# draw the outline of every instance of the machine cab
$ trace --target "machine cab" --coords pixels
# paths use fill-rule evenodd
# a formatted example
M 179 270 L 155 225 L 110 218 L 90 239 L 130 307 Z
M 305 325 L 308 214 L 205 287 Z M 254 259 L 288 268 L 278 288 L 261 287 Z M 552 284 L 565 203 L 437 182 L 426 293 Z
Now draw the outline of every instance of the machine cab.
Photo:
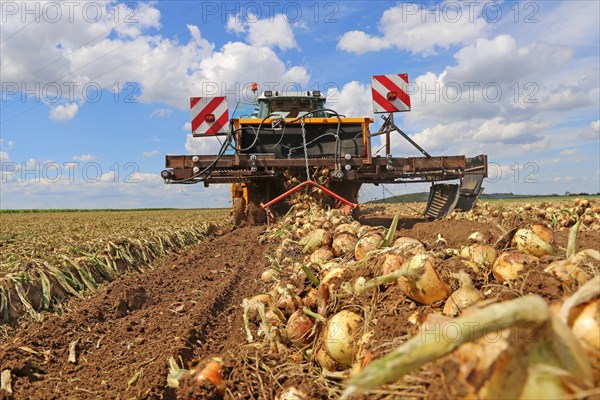
M 326 98 L 322 95 L 320 91 L 286 92 L 272 91 L 264 91 L 256 100 L 257 107 L 252 117 L 263 119 L 270 115 L 274 118 L 296 118 L 301 117 L 312 111 L 321 110 L 310 115 L 309 117 L 320 118 L 325 118 L 329 116 L 327 112 L 323 110 L 325 107 Z

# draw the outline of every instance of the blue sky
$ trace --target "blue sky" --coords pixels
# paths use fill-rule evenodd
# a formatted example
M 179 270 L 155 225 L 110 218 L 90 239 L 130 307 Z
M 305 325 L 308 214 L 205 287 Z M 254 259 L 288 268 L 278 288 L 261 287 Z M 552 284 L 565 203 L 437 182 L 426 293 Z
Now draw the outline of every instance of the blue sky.
M 412 111 L 398 116 L 396 123 L 433 155 L 488 154 L 491 169 L 485 192 L 548 193 L 600 192 L 600 72 L 599 3 L 594 1 L 412 2 L 368 1 L 324 2 L 197 2 L 187 1 L 125 2 L 73 1 L 68 3 L 3 1 L 1 11 L 1 71 L 0 160 L 2 164 L 0 208 L 48 208 L 209 207 L 228 205 L 228 186 L 166 186 L 159 177 L 165 154 L 212 154 L 218 149 L 215 141 L 190 138 L 188 99 L 210 89 L 226 90 L 231 108 L 248 97 L 242 88 L 255 81 L 262 85 L 329 90 L 330 106 L 347 115 L 373 117 L 369 83 L 371 74 L 407 73 L 413 85 Z M 391 145 L 395 156 L 420 155 L 397 136 Z M 427 189 L 418 185 L 389 185 L 389 191 L 400 194 Z M 382 188 L 365 187 L 361 194 L 363 201 L 382 196 Z

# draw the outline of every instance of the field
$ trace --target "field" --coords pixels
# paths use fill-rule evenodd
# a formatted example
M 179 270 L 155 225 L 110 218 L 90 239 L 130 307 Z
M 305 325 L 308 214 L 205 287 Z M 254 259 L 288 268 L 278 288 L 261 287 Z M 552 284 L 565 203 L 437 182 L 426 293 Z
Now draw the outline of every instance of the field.
M 5 322 L 14 322 L 25 313 L 39 319 L 38 311 L 53 310 L 68 295 L 80 297 L 87 291 L 93 291 L 105 280 L 110 280 L 116 275 L 131 269 L 140 271 L 153 267 L 154 260 L 169 252 L 176 251 L 186 245 L 197 242 L 214 229 L 214 223 L 227 217 L 227 210 L 157 210 L 150 211 L 35 212 L 0 214 L 0 315 Z
M 231 228 L 226 210 L 111 212 L 1 215 L 0 252 L 9 317 L 0 351 L 3 389 L 18 399 L 100 398 L 235 399 L 383 399 L 494 398 L 598 398 L 598 338 L 600 204 L 595 198 L 517 202 L 481 202 L 474 210 L 431 222 L 420 216 L 424 203 L 364 205 L 358 222 L 303 199 L 292 212 L 271 226 Z M 455 333 L 458 326 L 470 335 Z M 43 300 L 50 290 L 50 305 Z

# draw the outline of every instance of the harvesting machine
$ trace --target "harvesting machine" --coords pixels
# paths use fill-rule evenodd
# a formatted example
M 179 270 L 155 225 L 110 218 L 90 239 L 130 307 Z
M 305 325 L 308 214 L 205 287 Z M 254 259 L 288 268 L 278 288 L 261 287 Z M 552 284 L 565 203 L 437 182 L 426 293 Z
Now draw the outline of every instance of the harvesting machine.
M 382 126 L 375 132 L 371 132 L 370 127 L 374 120 L 368 117 L 345 116 L 326 106 L 326 99 L 320 91 L 289 92 L 265 91 L 256 97 L 257 85 L 252 85 L 255 98 L 253 112 L 242 117 L 229 119 L 227 97 L 195 97 L 190 99 L 193 136 L 200 138 L 219 136 L 223 138 L 221 147 L 217 155 L 166 155 L 166 169 L 161 174 L 166 183 L 175 184 L 230 184 L 232 193 L 232 210 L 236 223 L 261 224 L 276 213 L 284 210 L 290 194 L 302 190 L 320 196 L 334 206 L 343 207 L 348 211 L 357 210 L 358 191 L 363 183 L 382 184 L 417 182 L 431 182 L 431 187 L 425 214 L 429 218 L 442 218 L 455 209 L 468 210 L 474 206 L 483 189 L 480 184 L 487 175 L 487 156 L 432 156 L 394 124 L 394 112 L 410 111 L 410 98 L 407 94 L 408 78 L 406 74 L 374 75 L 371 80 L 374 112 L 382 118 Z M 397 134 L 414 146 L 423 155 L 416 157 L 394 157 L 391 153 L 391 138 Z M 376 136 L 385 136 L 385 153 L 382 157 L 373 152 L 371 139 Z

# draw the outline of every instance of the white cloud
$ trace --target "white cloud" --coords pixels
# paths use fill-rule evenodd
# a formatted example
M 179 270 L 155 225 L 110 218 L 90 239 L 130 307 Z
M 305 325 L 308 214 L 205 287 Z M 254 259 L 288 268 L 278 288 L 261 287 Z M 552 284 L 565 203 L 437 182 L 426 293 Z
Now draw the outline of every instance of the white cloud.
M 191 122 L 187 121 L 189 122 L 185 122 L 182 128 L 182 130 L 189 132 L 191 132 Z
M 600 120 L 596 120 L 591 122 L 588 128 L 584 129 L 581 133 L 580 136 L 585 138 L 596 139 L 600 139 Z
M 277 82 L 283 86 L 292 79 L 300 85 L 308 83 L 309 75 L 304 66 L 286 64 L 270 47 L 284 49 L 297 46 L 291 28 L 285 18 L 277 15 L 273 21 L 263 20 L 247 24 L 249 44 L 238 42 L 229 42 L 219 49 L 203 37 L 198 26 L 188 25 L 189 40 L 167 38 L 155 31 L 160 25 L 160 13 L 153 3 L 142 3 L 135 17 L 141 21 L 134 27 L 117 26 L 110 18 L 94 23 L 86 22 L 80 13 L 74 13 L 74 21 L 64 18 L 55 23 L 40 22 L 28 26 L 3 44 L 0 73 L 3 82 L 22 84 L 27 88 L 58 86 L 62 88 L 63 97 L 69 93 L 67 82 L 74 82 L 78 89 L 89 83 L 113 91 L 116 86 L 125 91 L 129 82 L 136 82 L 140 89 L 135 98 L 142 103 L 158 102 L 183 110 L 189 109 L 189 97 L 201 95 L 219 95 L 225 91 L 235 100 L 252 99 L 251 94 L 241 99 L 242 89 L 247 83 L 258 81 L 261 76 L 264 82 Z M 50 118 L 62 121 L 73 118 L 87 98 L 76 88 L 71 104 L 59 105 L 51 110 Z M 2 35 L 10 35 L 24 26 L 19 15 L 9 15 L 2 25 Z M 108 9 L 113 2 L 101 3 Z M 44 100 L 42 90 L 36 95 Z M 64 6 L 63 15 L 70 15 Z M 231 96 L 232 88 L 238 94 Z M 77 2 L 78 7 L 88 4 Z M 90 2 L 95 7 L 100 3 Z M 111 16 L 107 10 L 103 15 Z
M 51 120 L 56 121 L 67 121 L 73 119 L 76 115 L 79 109 L 78 103 L 67 103 L 69 104 L 55 106 L 55 107 L 51 108 L 49 116 Z
M 186 137 L 185 149 L 188 154 L 209 155 L 212 154 L 216 155 L 221 147 L 221 143 L 218 137 L 193 137 L 192 134 L 187 134 Z
M 432 155 L 454 155 L 463 154 L 471 156 L 478 154 L 493 154 L 494 158 L 508 157 L 536 150 L 547 149 L 551 143 L 548 137 L 543 132 L 544 124 L 536 121 L 512 122 L 499 117 L 488 119 L 467 119 L 447 123 L 433 124 L 422 129 L 413 134 L 407 133 L 422 147 Z M 406 154 L 421 155 L 415 148 L 399 136 L 392 136 L 392 153 L 397 154 Z
M 459 50 L 454 56 L 458 64 L 456 67 L 447 67 L 445 79 L 451 82 L 468 82 L 484 76 L 487 82 L 504 83 L 512 83 L 521 78 L 538 74 L 551 64 L 557 70 L 572 58 L 572 51 L 563 47 L 534 43 L 519 47 L 515 38 L 507 34 L 503 34 L 491 39 L 477 39 L 474 43 Z
M 579 154 L 579 153 L 578 149 L 574 148 L 569 148 L 571 149 L 566 149 L 560 152 L 560 155 L 569 156 L 574 156 Z
M 539 132 L 548 125 L 544 123 L 533 120 L 521 121 L 510 121 L 500 117 L 496 117 L 491 119 L 484 121 L 473 135 L 473 139 L 480 142 L 523 143 L 529 143 L 531 139 L 535 138 L 535 134 Z
M 485 34 L 487 24 L 481 16 L 470 17 L 467 10 L 461 10 L 462 15 L 457 18 L 456 10 L 450 10 L 453 14 L 440 18 L 440 11 L 437 12 L 437 18 L 425 14 L 424 9 L 428 7 L 424 4 L 406 3 L 401 3 L 384 11 L 378 25 L 381 36 L 374 36 L 361 31 L 355 30 L 347 32 L 341 37 L 338 43 L 339 49 L 358 54 L 392 48 L 428 55 L 436 54 L 436 50 L 441 48 L 446 49 L 454 45 L 467 43 Z M 448 5 L 443 3 L 436 3 L 439 7 Z M 445 2 L 449 4 L 459 5 L 457 2 Z
M 80 155 L 76 155 L 72 157 L 73 162 L 74 161 L 89 162 L 95 161 L 97 158 L 94 156 L 90 154 L 84 154 Z
M 225 27 L 227 31 L 239 34 L 246 33 L 248 43 L 253 46 L 260 47 L 278 48 L 284 50 L 298 47 L 293 30 L 286 16 L 282 14 L 277 14 L 269 18 L 260 19 L 250 13 L 245 20 L 239 14 L 229 16 Z
M 120 36 L 134 38 L 139 37 L 146 30 L 150 28 L 158 29 L 161 27 L 160 20 L 160 11 L 154 7 L 153 2 L 143 3 L 138 2 L 130 4 L 126 3 L 118 3 L 112 6 L 117 7 L 116 12 L 122 22 L 115 27 L 115 30 Z M 135 5 L 134 7 L 129 7 L 129 5 Z
M 596 1 L 562 1 L 558 2 L 540 2 L 529 7 L 528 3 L 523 3 L 519 14 L 518 23 L 514 23 L 514 14 L 509 18 L 504 19 L 504 30 L 510 30 L 515 35 L 534 41 L 553 44 L 558 42 L 562 45 L 575 47 L 592 46 L 596 48 L 600 38 L 600 33 L 598 29 L 598 15 L 600 15 L 600 3 Z M 566 21 L 577 21 L 573 23 L 566 23 Z M 528 18 L 530 23 L 525 22 Z
M 172 114 L 172 110 L 169 108 L 160 108 L 156 110 L 154 110 L 151 114 L 151 118 L 158 117 L 158 118 L 167 117 L 171 115 Z
M 14 142 L 12 141 L 5 141 L 4 139 L 0 138 L 0 149 L 5 150 L 9 150 L 14 146 Z M 9 155 L 7 151 L 0 151 L 0 162 L 8 162 L 9 160 Z M 4 171 L 0 171 L 2 175 L 3 178 L 4 176 Z
M 229 15 L 225 26 L 226 31 L 231 32 L 233 32 L 239 34 L 246 32 L 246 27 L 244 23 L 242 21 L 240 14 L 236 15 Z
M 372 108 L 371 91 L 370 87 L 356 81 L 351 81 L 343 86 L 341 89 L 334 88 L 330 88 L 326 96 L 327 98 L 327 107 L 335 110 L 339 113 L 347 116 L 364 117 L 372 116 L 373 112 Z
M 362 31 L 353 30 L 345 33 L 340 39 L 337 46 L 339 49 L 355 53 L 360 55 L 369 52 L 382 50 L 391 47 L 391 43 L 382 38 L 369 35 Z
M 153 150 L 149 151 L 146 151 L 142 152 L 143 157 L 147 157 L 148 158 L 156 156 L 160 154 L 160 151 L 158 150 Z
M 563 82 L 553 77 L 554 72 L 571 60 L 572 52 L 566 48 L 535 44 L 519 46 L 514 38 L 509 35 L 501 35 L 491 39 L 480 39 L 458 51 L 454 56 L 457 64 L 446 67 L 440 74 L 428 72 L 415 78 L 414 92 L 411 97 L 413 107 L 407 118 L 410 121 L 434 120 L 438 122 L 451 122 L 475 116 L 479 118 L 491 118 L 498 116 L 517 119 L 542 109 L 552 109 L 567 110 L 590 104 L 585 93 L 590 87 L 579 83 Z M 554 92 L 563 94 L 559 105 L 553 105 L 551 98 L 557 97 Z M 574 86 L 569 97 L 562 90 L 567 85 Z M 556 69 L 548 70 L 544 65 L 554 65 Z M 575 80 L 576 75 L 570 78 Z
M 143 172 L 136 172 L 128 176 L 121 175 L 115 176 L 114 171 L 107 172 L 92 180 L 80 180 L 82 170 L 77 169 L 74 175 L 78 178 L 72 181 L 65 176 L 54 182 L 44 178 L 36 179 L 29 176 L 26 180 L 18 179 L 21 175 L 19 172 L 9 175 L 3 173 L 2 178 L 6 179 L 2 185 L 2 209 L 41 208 L 106 208 L 108 203 L 113 208 L 168 207 L 226 207 L 230 198 L 229 185 L 213 185 L 209 188 L 205 188 L 201 185 L 165 185 L 163 180 L 158 174 Z

